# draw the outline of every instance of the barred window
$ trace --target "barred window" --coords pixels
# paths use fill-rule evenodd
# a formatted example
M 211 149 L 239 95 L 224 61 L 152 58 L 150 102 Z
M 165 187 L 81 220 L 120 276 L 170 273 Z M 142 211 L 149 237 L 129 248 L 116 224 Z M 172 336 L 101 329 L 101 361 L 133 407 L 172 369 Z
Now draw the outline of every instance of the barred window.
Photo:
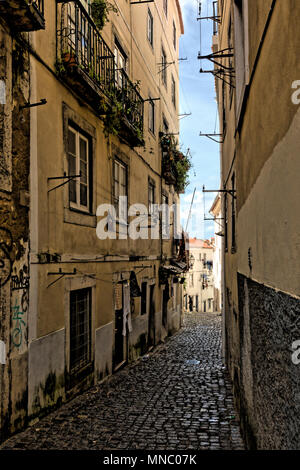
M 87 288 L 85 289 L 75 290 L 70 292 L 70 369 L 72 373 L 86 366 L 91 361 L 91 288 Z

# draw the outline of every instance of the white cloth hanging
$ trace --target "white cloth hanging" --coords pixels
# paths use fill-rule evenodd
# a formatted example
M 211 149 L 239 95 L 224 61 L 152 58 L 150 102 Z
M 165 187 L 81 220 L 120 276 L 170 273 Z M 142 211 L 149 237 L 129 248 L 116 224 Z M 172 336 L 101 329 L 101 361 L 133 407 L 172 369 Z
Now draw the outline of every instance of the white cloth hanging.
M 6 364 L 6 347 L 4 342 L 0 340 L 0 364 Z
M 122 332 L 123 336 L 126 336 L 126 326 L 128 323 L 128 329 L 130 333 L 132 330 L 131 316 L 130 299 L 130 286 L 129 282 L 126 282 L 123 286 L 123 330 Z

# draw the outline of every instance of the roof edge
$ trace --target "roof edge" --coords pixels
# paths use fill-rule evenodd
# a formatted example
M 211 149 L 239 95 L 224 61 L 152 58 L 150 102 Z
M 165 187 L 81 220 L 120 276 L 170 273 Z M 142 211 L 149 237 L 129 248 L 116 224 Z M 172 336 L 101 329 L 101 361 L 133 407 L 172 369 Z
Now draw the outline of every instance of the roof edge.
M 184 26 L 182 14 L 181 7 L 179 1 L 180 0 L 176 0 L 176 4 L 179 17 L 180 26 L 181 30 L 181 34 L 184 34 Z

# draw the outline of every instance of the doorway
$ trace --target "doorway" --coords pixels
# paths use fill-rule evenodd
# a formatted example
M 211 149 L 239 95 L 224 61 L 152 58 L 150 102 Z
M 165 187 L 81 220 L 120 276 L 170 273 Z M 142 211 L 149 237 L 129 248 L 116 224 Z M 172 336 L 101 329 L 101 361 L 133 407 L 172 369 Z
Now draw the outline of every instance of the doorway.
M 165 287 L 164 291 L 163 289 L 163 294 L 162 313 L 162 324 L 166 331 L 167 333 L 168 329 L 168 309 L 169 291 L 169 286 L 168 283 Z
M 153 284 L 149 286 L 149 307 L 148 328 L 148 346 L 149 348 L 154 346 L 155 344 L 155 297 L 154 299 L 155 285 Z
M 120 306 L 121 308 L 115 310 L 115 324 L 114 347 L 114 361 L 113 359 L 114 370 L 118 369 L 127 362 L 127 355 L 128 333 L 128 329 L 126 324 L 126 336 L 123 335 L 123 323 L 124 319 L 123 308 L 123 286 L 121 283 L 119 286 L 119 295 L 122 300 Z

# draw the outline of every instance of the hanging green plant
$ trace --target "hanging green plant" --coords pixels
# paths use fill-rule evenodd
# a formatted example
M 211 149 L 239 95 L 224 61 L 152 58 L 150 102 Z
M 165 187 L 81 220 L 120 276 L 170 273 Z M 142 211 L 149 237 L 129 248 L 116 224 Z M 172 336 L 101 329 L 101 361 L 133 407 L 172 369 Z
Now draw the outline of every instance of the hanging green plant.
M 123 112 L 123 108 L 122 104 L 119 100 L 116 92 L 114 91 L 109 93 L 110 104 L 107 109 L 104 119 L 104 133 L 107 138 L 109 134 L 116 135 L 118 134 L 121 126 L 122 116 Z
M 109 12 L 113 12 L 117 13 L 117 8 L 111 3 L 106 0 L 93 0 L 92 4 L 91 5 L 91 15 L 93 19 L 94 22 L 99 30 L 102 30 L 105 24 L 105 23 L 109 21 Z
M 109 134 L 118 135 L 122 126 L 124 123 L 124 117 L 128 120 L 134 129 L 138 140 L 143 141 L 143 131 L 139 120 L 135 117 L 139 112 L 140 102 L 136 99 L 131 99 L 129 94 L 126 88 L 116 88 L 107 94 L 109 99 L 110 104 L 107 106 L 107 110 L 103 120 L 104 124 L 104 133 L 107 138 Z M 129 85 L 138 91 L 139 91 L 139 81 L 136 82 Z
M 175 164 L 176 180 L 175 188 L 176 192 L 184 192 L 184 191 L 189 183 L 188 177 L 188 173 L 191 167 L 191 163 L 188 157 L 183 154 L 183 158 L 179 159 Z

